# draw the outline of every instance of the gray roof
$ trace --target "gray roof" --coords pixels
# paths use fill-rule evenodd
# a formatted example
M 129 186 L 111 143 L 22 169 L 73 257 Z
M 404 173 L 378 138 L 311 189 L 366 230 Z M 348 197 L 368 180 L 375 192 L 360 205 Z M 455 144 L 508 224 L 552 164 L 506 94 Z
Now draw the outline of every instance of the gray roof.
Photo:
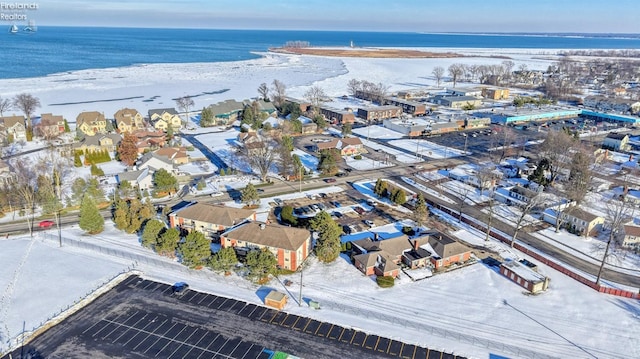
M 133 182 L 137 182 L 140 177 L 141 176 L 145 177 L 148 173 L 148 168 L 146 168 L 142 170 L 128 171 L 117 174 L 117 178 L 119 183 L 123 181 Z
M 162 115 L 165 111 L 166 112 L 172 115 L 177 115 L 177 113 L 175 109 L 173 108 L 162 108 L 160 109 L 152 109 L 148 111 L 149 119 L 154 114 Z
M 106 137 L 111 138 L 115 146 L 122 140 L 122 136 L 118 134 L 98 134 L 93 136 L 85 136 L 80 142 L 75 144 L 74 147 L 81 147 L 82 145 L 91 146 L 100 146 L 100 140 Z
M 216 116 L 230 114 L 234 112 L 238 112 L 243 111 L 245 105 L 241 102 L 236 101 L 231 99 L 229 99 L 209 106 L 215 117 Z

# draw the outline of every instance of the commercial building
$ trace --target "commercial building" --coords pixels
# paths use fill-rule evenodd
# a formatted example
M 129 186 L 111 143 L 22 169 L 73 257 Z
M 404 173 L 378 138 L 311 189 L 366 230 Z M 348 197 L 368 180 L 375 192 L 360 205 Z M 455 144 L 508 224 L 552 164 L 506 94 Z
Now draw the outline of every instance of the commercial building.
M 432 99 L 432 102 L 440 105 L 452 108 L 461 109 L 467 106 L 471 106 L 476 107 L 480 106 L 483 102 L 481 100 L 475 97 L 469 96 L 446 96 L 438 95 Z
M 392 106 L 389 105 L 385 106 L 379 106 L 363 108 L 359 108 L 356 116 L 367 121 L 371 121 L 382 120 L 392 118 L 396 118 L 401 116 L 403 112 L 401 107 L 396 106 Z
M 510 279 L 533 294 L 547 290 L 549 283 L 549 278 L 537 272 L 527 265 L 531 262 L 525 261 L 521 262 L 510 260 L 508 260 L 501 264 L 499 269 L 501 274 Z
M 414 116 L 421 116 L 426 114 L 426 105 L 421 103 L 416 102 L 397 97 L 385 97 L 385 104 L 390 105 L 397 106 L 401 108 L 404 113 Z
M 328 121 L 333 124 L 339 124 L 341 125 L 347 123 L 351 123 L 351 124 L 355 122 L 355 116 L 352 112 L 344 110 L 340 110 L 332 108 L 326 107 L 321 107 L 320 112 L 324 117 Z

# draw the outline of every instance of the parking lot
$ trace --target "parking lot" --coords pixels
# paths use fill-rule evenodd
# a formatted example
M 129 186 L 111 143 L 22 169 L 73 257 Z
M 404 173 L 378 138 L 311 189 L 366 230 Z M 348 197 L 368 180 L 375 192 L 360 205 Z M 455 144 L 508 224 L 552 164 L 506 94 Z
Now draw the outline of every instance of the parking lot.
M 137 276 L 130 276 L 114 288 L 59 324 L 51 328 L 20 349 L 8 354 L 2 358 L 111 358 L 116 357 L 139 358 L 270 358 L 278 351 L 305 358 L 387 358 L 391 357 L 410 358 L 457 358 L 452 355 L 308 318 L 229 298 L 188 290 L 181 296 L 174 295 L 170 285 L 143 279 Z
M 294 207 L 294 215 L 300 218 L 311 218 L 320 211 L 324 210 L 332 216 L 336 223 L 343 227 L 343 231 L 348 234 L 348 232 L 359 232 L 367 229 L 373 226 L 379 226 L 395 222 L 407 218 L 407 214 L 401 212 L 391 207 L 374 200 L 373 202 L 368 198 L 349 186 L 347 186 L 345 191 L 333 193 L 322 194 L 315 196 L 282 201 L 281 205 L 286 205 Z

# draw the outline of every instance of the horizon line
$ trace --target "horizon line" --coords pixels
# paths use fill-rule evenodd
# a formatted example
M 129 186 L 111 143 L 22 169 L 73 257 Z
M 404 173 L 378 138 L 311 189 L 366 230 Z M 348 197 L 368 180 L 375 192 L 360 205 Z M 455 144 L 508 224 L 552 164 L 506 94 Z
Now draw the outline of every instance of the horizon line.
M 81 28 L 132 29 L 156 29 L 179 30 L 213 30 L 236 31 L 288 31 L 293 32 L 297 31 L 320 32 L 349 32 L 372 33 L 403 33 L 426 34 L 445 34 L 462 35 L 466 34 L 481 35 L 502 35 L 506 34 L 513 35 L 586 35 L 631 35 L 640 37 L 640 33 L 626 32 L 591 32 L 569 31 L 544 32 L 536 31 L 439 31 L 435 30 L 431 31 L 423 31 L 417 30 L 413 31 L 403 30 L 373 30 L 351 29 L 296 29 L 250 28 L 219 28 L 197 27 L 160 27 L 138 26 L 129 26 L 117 25 L 109 26 L 103 25 L 99 26 L 85 25 L 38 25 L 39 28 L 44 27 L 58 27 Z

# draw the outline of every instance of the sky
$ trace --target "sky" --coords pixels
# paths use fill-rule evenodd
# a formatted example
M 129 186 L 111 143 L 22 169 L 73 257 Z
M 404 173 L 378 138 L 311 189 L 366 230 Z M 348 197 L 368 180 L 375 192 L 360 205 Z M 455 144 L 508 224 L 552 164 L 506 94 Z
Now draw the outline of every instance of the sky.
M 38 25 L 185 28 L 299 30 L 403 31 L 416 32 L 571 32 L 594 33 L 640 33 L 640 7 L 637 0 L 604 1 L 600 0 L 539 0 L 535 1 L 517 0 L 409 0 L 172 0 L 34 0 L 39 9 L 25 11 L 29 19 L 35 19 Z M 5 8 L 0 12 L 9 13 Z

